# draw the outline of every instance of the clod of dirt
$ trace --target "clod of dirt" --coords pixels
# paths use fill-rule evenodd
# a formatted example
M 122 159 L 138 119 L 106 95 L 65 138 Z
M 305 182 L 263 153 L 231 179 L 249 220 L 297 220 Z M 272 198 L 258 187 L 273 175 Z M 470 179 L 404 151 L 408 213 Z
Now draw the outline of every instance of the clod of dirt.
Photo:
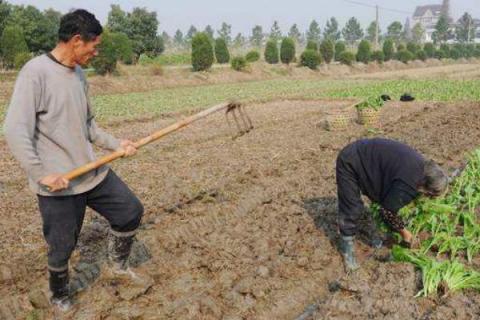
M 259 277 L 267 278 L 269 276 L 270 272 L 270 271 L 267 267 L 263 266 L 259 266 L 257 269 L 257 275 L 261 276 Z
M 6 266 L 2 266 L 4 265 L 0 266 L 0 283 L 9 282 L 13 281 L 14 278 L 12 270 Z
M 127 285 L 120 285 L 118 289 L 118 293 L 121 298 L 128 301 L 135 299 L 144 294 L 152 287 L 154 283 L 153 279 L 144 276 L 140 281 L 140 279 L 136 279 Z
M 39 309 L 46 309 L 50 307 L 49 299 L 48 299 L 47 295 L 43 290 L 37 289 L 32 291 L 29 294 L 29 300 L 33 307 Z

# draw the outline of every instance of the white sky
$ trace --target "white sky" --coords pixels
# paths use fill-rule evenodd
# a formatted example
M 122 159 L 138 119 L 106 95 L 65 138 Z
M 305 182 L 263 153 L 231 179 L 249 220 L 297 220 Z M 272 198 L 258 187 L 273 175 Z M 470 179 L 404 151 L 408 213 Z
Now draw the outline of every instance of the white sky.
M 167 31 L 171 36 L 178 28 L 185 33 L 192 24 L 201 30 L 209 23 L 215 30 L 220 28 L 220 24 L 224 21 L 232 25 L 232 35 L 241 32 L 245 35 L 250 35 L 252 27 L 257 24 L 262 25 L 265 32 L 269 31 L 274 20 L 278 20 L 283 33 L 286 33 L 292 24 L 297 23 L 302 33 L 307 28 L 312 19 L 316 19 L 323 31 L 326 21 L 333 16 L 337 18 L 341 28 L 350 17 L 356 16 L 364 29 L 375 19 L 375 9 L 352 3 L 347 0 L 298 0 L 294 1 L 276 0 L 242 0 L 238 1 L 220 0 L 182 0 L 160 1 L 148 0 L 138 1 L 116 0 L 109 1 L 89 0 L 83 0 L 79 6 L 79 1 L 37 0 L 6 0 L 10 3 L 17 4 L 33 5 L 40 9 L 53 8 L 64 13 L 73 8 L 84 8 L 94 13 L 101 22 L 105 24 L 111 3 L 119 4 L 123 10 L 129 11 L 134 7 L 145 7 L 152 11 L 156 11 L 160 23 L 159 32 Z M 402 12 L 380 10 L 380 20 L 382 32 L 386 32 L 386 26 L 393 21 L 397 20 L 404 23 L 407 17 L 411 16 L 417 5 L 440 4 L 442 0 L 432 1 L 404 0 L 400 1 L 390 0 L 352 0 L 369 5 L 378 5 L 382 7 L 397 10 Z M 480 19 L 480 0 L 451 0 L 451 15 L 457 19 L 466 11 L 475 17 Z

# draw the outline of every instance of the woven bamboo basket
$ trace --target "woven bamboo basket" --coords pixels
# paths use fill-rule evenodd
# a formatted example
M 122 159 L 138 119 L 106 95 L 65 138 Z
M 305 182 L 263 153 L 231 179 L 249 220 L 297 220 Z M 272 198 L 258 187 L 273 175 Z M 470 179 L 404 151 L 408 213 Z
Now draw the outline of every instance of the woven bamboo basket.
M 366 108 L 361 110 L 357 110 L 358 122 L 360 124 L 368 126 L 374 126 L 378 123 L 380 115 L 380 111 L 372 108 Z
M 326 129 L 330 131 L 344 130 L 347 129 L 350 124 L 352 120 L 350 116 L 345 114 L 338 114 L 336 115 L 332 115 L 326 118 Z

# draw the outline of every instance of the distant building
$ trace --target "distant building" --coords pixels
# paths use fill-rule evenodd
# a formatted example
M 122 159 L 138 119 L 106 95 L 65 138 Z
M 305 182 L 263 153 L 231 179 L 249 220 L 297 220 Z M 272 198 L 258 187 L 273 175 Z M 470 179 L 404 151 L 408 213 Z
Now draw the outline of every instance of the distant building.
M 474 41 L 477 43 L 480 43 L 480 19 L 473 19 L 473 22 L 476 27 L 475 37 Z
M 416 7 L 412 20 L 413 22 L 413 26 L 420 22 L 425 31 L 424 40 L 426 42 L 433 42 L 432 35 L 435 30 L 435 27 L 442 14 L 447 16 L 450 23 L 452 20 L 450 16 L 450 4 L 448 0 L 444 0 L 442 4 L 438 5 L 428 5 L 420 6 Z

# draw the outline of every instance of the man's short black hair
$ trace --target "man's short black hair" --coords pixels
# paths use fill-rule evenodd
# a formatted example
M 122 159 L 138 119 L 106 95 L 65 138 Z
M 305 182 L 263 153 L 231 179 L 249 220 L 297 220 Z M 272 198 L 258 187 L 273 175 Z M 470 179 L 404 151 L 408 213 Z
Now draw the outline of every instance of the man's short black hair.
M 95 17 L 94 15 L 87 11 L 82 9 L 78 9 L 63 15 L 60 22 L 59 33 L 59 41 L 67 42 L 73 37 L 77 34 L 81 36 L 82 40 L 87 41 L 92 41 L 104 31 L 100 23 Z

